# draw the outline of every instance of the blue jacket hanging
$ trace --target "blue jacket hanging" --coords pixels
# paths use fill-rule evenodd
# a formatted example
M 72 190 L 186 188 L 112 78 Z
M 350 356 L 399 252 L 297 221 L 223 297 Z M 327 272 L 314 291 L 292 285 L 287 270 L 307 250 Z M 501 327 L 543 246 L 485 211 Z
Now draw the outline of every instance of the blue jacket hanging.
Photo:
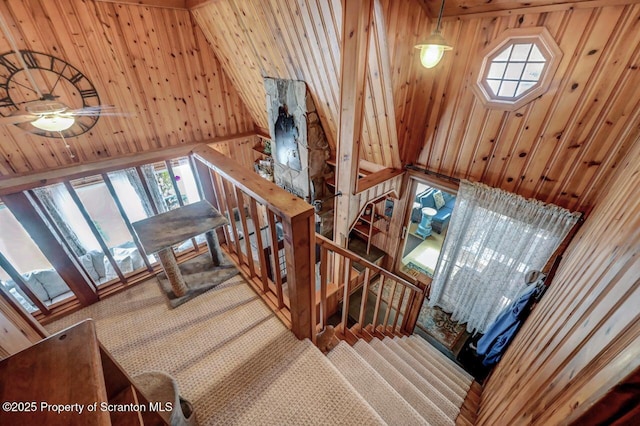
M 529 311 L 530 304 L 536 293 L 537 285 L 530 285 L 521 294 L 510 306 L 501 312 L 493 323 L 488 328 L 483 337 L 478 340 L 477 347 L 477 352 L 483 359 L 482 363 L 486 366 L 494 365 L 500 360 L 502 355 L 526 318 Z

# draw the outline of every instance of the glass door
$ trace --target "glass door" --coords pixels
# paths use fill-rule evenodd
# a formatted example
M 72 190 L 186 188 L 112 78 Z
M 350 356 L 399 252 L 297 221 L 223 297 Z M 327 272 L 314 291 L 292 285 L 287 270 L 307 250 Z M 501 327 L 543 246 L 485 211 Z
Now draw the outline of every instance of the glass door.
M 455 194 L 430 185 L 428 183 L 412 179 L 411 189 L 406 222 L 403 231 L 403 240 L 400 246 L 401 253 L 398 257 L 399 261 L 396 269 L 403 275 L 416 278 L 420 276 L 432 278 L 439 258 L 455 203 Z

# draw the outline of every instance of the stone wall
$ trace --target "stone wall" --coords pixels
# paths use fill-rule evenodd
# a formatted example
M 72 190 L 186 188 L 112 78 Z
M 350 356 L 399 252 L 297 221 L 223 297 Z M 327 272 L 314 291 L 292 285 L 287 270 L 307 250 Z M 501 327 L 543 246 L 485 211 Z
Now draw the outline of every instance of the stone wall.
M 329 146 L 324 133 L 313 101 L 304 82 L 300 81 L 265 78 L 264 80 L 267 96 L 266 102 L 269 119 L 269 130 L 272 137 L 272 155 L 274 159 L 274 179 L 276 184 L 310 203 L 326 196 L 324 180 L 326 161 L 329 157 Z

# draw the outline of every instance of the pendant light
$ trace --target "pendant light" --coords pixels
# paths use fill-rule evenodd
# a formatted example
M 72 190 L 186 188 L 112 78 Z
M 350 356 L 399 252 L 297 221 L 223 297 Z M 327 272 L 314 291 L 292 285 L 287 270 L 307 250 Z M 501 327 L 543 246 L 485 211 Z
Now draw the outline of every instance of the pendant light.
M 414 47 L 420 49 L 420 58 L 422 65 L 426 68 L 433 68 L 439 63 L 443 56 L 444 51 L 448 51 L 454 48 L 446 42 L 440 31 L 440 27 L 444 6 L 445 0 L 442 0 L 437 22 L 436 28 L 423 44 L 422 42 Z

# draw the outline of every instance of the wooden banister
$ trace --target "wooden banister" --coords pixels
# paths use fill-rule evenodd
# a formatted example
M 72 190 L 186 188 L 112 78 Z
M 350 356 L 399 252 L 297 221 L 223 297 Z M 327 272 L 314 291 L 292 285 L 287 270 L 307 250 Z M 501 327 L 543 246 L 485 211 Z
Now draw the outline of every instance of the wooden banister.
M 372 334 L 378 329 L 380 334 L 399 333 L 407 334 L 412 332 L 425 295 L 426 286 L 418 281 L 414 284 L 344 248 L 339 246 L 332 241 L 316 233 L 316 243 L 320 246 L 322 262 L 326 261 L 331 253 L 338 258 L 338 264 L 342 272 L 336 275 L 343 277 L 341 283 L 335 283 L 339 289 L 342 285 L 342 316 L 341 325 L 338 329 L 342 338 L 351 341 L 354 337 L 371 338 Z M 362 288 L 362 296 L 359 311 L 355 317 L 358 322 L 350 329 L 347 323 L 349 319 L 349 302 L 350 294 L 356 290 L 351 272 L 353 263 L 361 264 L 364 268 L 364 278 Z M 319 311 L 323 314 L 321 326 L 326 323 L 325 314 L 328 310 L 327 283 L 325 278 L 327 265 L 321 264 L 321 276 L 319 302 Z M 374 277 L 378 278 L 378 292 L 373 312 L 373 317 L 370 323 L 366 323 L 367 296 Z M 383 300 L 383 294 L 385 287 L 390 288 L 389 300 Z M 383 301 L 387 306 L 386 311 L 381 313 Z M 396 298 L 396 288 L 398 293 Z
M 322 247 L 326 247 L 335 253 L 352 260 L 364 266 L 372 271 L 372 272 L 380 274 L 401 284 L 408 288 L 421 293 L 424 290 L 403 278 L 365 259 L 357 254 L 335 244 L 334 242 L 319 234 L 316 234 L 316 243 Z
M 211 179 L 213 183 L 213 194 L 222 213 L 229 217 L 231 230 L 224 230 L 225 244 L 240 267 L 241 271 L 267 303 L 299 339 L 308 338 L 315 342 L 316 329 L 315 300 L 315 234 L 314 209 L 310 204 L 259 176 L 233 160 L 208 146 L 199 146 L 191 152 L 193 159 L 206 167 L 196 167 L 200 175 L 208 170 L 209 176 L 200 176 L 201 181 Z M 281 267 L 279 254 L 284 251 L 284 267 Z M 233 220 L 237 213 L 238 220 Z

